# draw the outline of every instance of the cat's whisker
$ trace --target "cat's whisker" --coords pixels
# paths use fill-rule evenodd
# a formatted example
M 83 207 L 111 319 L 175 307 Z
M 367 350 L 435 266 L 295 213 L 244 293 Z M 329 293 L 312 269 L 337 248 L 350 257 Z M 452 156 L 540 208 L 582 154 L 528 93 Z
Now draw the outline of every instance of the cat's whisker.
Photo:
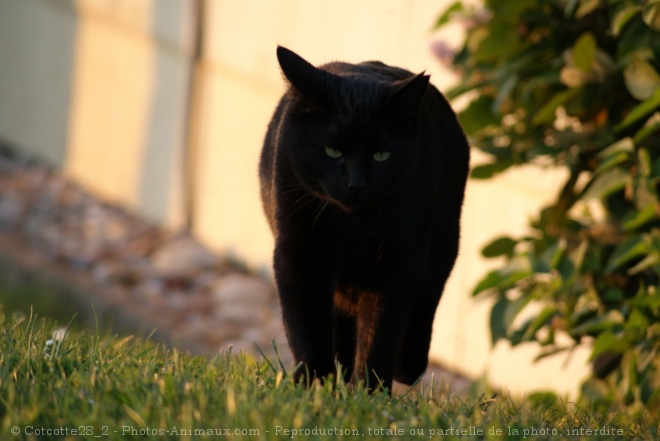
M 361 221 L 361 217 L 359 215 L 355 214 L 353 214 L 354 223 L 357 227 L 361 227 L 362 225 Z
M 345 212 L 347 220 L 351 223 L 351 225 L 355 227 L 359 227 L 360 226 L 359 217 L 354 211 L 347 211 L 349 212 Z
M 323 202 L 316 211 L 317 211 L 316 215 L 312 223 L 312 228 L 313 228 L 321 216 L 322 214 L 329 204 L 329 202 L 327 201 L 323 201 Z
M 375 207 L 379 215 L 379 217 L 381 221 L 381 226 L 384 231 L 385 229 L 385 219 L 383 215 L 383 213 L 380 206 L 376 202 Z
M 291 185 L 287 186 L 277 194 L 281 195 L 280 196 L 288 195 L 292 193 L 299 192 L 303 194 L 304 195 L 308 194 L 308 193 L 303 185 L 297 184 L 299 185 Z
M 315 202 L 319 200 L 311 195 L 306 195 L 298 199 L 295 203 L 295 209 L 291 211 L 288 215 L 291 217 L 295 215 L 297 213 L 302 209 Z M 310 197 L 305 197 L 308 196 Z

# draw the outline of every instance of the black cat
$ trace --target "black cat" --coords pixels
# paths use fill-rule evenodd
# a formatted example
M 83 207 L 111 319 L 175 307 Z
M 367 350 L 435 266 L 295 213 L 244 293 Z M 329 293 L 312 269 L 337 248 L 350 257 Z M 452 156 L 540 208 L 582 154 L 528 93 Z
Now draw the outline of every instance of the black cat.
M 381 386 L 390 390 L 394 379 L 410 386 L 426 371 L 435 309 L 457 255 L 459 239 L 459 221 L 469 164 L 469 146 L 452 109 L 435 87 L 429 85 L 429 77 L 373 61 L 354 65 L 335 61 L 316 68 L 290 50 L 278 46 L 276 57 L 290 86 L 278 105 L 268 128 L 260 162 L 261 191 L 264 208 L 275 237 L 274 268 L 289 343 L 296 361 L 301 363 L 295 378 L 322 377 L 334 373 L 337 359 L 347 380 L 365 382 L 371 390 Z

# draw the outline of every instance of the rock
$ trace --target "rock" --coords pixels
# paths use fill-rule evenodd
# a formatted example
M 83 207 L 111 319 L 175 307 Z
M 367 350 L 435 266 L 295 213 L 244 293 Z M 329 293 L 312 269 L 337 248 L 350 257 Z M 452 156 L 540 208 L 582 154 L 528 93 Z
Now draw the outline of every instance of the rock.
M 19 196 L 16 191 L 9 191 L 1 195 L 0 200 L 0 228 L 9 228 L 14 226 L 20 219 L 23 209 L 23 205 Z
M 153 278 L 148 279 L 144 280 L 135 287 L 134 290 L 136 297 L 146 303 L 152 304 L 162 301 L 163 294 L 165 290 L 165 285 L 161 280 Z
M 251 326 L 260 325 L 266 322 L 271 317 L 265 309 L 265 308 L 257 306 L 253 306 L 237 303 L 235 304 L 230 303 L 216 308 L 215 316 L 218 321 L 232 323 L 238 326 L 243 325 Z
M 167 305 L 174 311 L 180 311 L 186 307 L 187 301 L 185 293 L 178 291 L 166 291 L 164 298 Z
M 0 148 L 0 238 L 10 237 L 32 254 L 45 266 L 56 268 L 58 274 L 77 283 L 81 280 L 96 288 L 89 293 L 93 302 L 107 309 L 99 314 L 117 314 L 117 321 L 127 316 L 139 321 L 144 328 L 157 328 L 159 337 L 171 342 L 179 342 L 194 351 L 213 351 L 232 343 L 235 353 L 242 351 L 258 356 L 254 341 L 269 354 L 272 350 L 271 340 L 275 338 L 281 353 L 288 353 L 278 302 L 272 286 L 266 279 L 251 275 L 246 267 L 226 256 L 221 259 L 185 232 L 174 234 L 147 222 L 122 208 L 100 200 L 58 172 L 18 156 L 6 156 Z
M 117 279 L 122 272 L 123 266 L 120 262 L 115 259 L 105 259 L 95 264 L 92 269 L 91 274 L 95 281 L 96 281 L 100 284 L 105 284 Z
M 217 280 L 213 287 L 213 296 L 215 301 L 220 304 L 236 303 L 240 303 L 254 306 L 271 302 L 274 298 L 274 292 L 272 286 L 257 278 L 237 273 L 232 273 L 224 276 Z
M 204 269 L 211 268 L 219 264 L 219 258 L 209 250 L 193 238 L 187 235 L 180 235 L 172 238 L 154 252 L 152 259 L 153 266 L 158 273 L 163 277 L 168 278 L 179 278 L 193 275 L 197 272 Z
M 212 296 L 216 306 L 215 313 L 218 320 L 240 323 L 246 323 L 250 325 L 264 325 L 272 316 L 272 305 L 274 298 L 272 287 L 259 279 L 238 273 L 232 273 L 224 276 L 217 280 L 213 287 Z
M 111 247 L 116 247 L 126 242 L 129 237 L 129 225 L 125 222 L 116 214 L 110 213 L 99 204 L 92 204 L 83 209 L 81 218 L 78 227 L 81 231 L 86 250 L 90 254 L 97 254 Z

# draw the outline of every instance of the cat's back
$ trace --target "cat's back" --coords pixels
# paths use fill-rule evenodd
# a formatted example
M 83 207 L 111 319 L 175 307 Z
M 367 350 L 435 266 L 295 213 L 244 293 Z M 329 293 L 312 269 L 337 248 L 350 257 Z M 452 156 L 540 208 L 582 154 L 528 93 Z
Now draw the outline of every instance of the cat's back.
M 277 165 L 276 151 L 279 143 L 279 137 L 280 127 L 286 115 L 287 99 L 286 94 L 279 102 L 272 118 L 269 123 L 261 153 L 259 165 L 260 190 L 263 207 L 270 227 L 273 232 L 276 232 L 275 218 L 276 203 L 275 190 L 275 169 Z
M 331 73 L 342 76 L 353 76 L 360 77 L 367 81 L 371 80 L 376 82 L 380 81 L 389 82 L 409 78 L 415 74 L 405 69 L 388 65 L 382 62 L 373 60 L 354 64 L 343 62 L 332 62 L 319 66 L 319 69 L 325 70 Z

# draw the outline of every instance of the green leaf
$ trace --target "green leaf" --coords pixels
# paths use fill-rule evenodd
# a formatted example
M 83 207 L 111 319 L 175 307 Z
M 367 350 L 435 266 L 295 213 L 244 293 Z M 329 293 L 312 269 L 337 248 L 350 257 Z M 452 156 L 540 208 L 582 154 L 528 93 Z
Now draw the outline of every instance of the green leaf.
M 511 256 L 518 242 L 510 237 L 505 236 L 503 237 L 499 237 L 483 248 L 481 252 L 484 257 L 491 258 L 500 256 L 504 255 Z
M 627 274 L 633 276 L 651 267 L 657 266 L 660 262 L 660 257 L 657 253 L 653 253 L 648 255 L 638 263 L 627 271 Z
M 651 168 L 651 173 L 650 175 L 655 178 L 660 177 L 660 156 L 653 161 Z
M 623 225 L 624 230 L 628 232 L 632 231 L 640 227 L 653 220 L 658 219 L 657 205 L 654 201 L 644 206 L 641 210 L 633 212 L 632 215 L 624 220 Z
M 534 115 L 531 122 L 535 126 L 551 123 L 555 120 L 556 115 L 556 111 L 558 107 L 565 104 L 578 96 L 582 92 L 582 88 L 571 88 L 559 92 L 552 96 Z
M 488 85 L 490 83 L 487 81 L 474 81 L 464 80 L 463 82 L 453 87 L 445 92 L 445 96 L 450 100 L 453 100 L 462 95 L 475 89 L 482 88 Z
M 490 96 L 486 95 L 482 95 L 470 103 L 468 107 L 459 114 L 459 119 L 464 130 L 467 135 L 472 135 L 484 128 L 490 125 L 500 125 L 501 117 L 493 112 L 494 99 Z
M 514 300 L 509 302 L 507 305 L 503 315 L 503 322 L 508 335 L 508 330 L 511 329 L 513 323 L 516 317 L 532 299 L 532 296 L 526 295 L 520 295 Z
M 582 335 L 594 335 L 602 332 L 606 330 L 611 330 L 622 327 L 625 321 L 623 315 L 618 310 L 611 310 L 604 314 L 598 315 L 574 327 L 570 331 L 571 335 L 578 337 Z
M 556 241 L 543 252 L 536 261 L 534 267 L 535 272 L 542 273 L 549 273 L 552 269 L 556 269 L 563 257 L 566 249 L 566 241 L 564 237 Z
M 517 86 L 519 81 L 519 76 L 516 74 L 510 74 L 501 86 L 498 93 L 496 98 L 493 104 L 493 113 L 502 113 L 502 106 L 510 96 Z
M 572 19 L 577 8 L 579 3 L 579 0 L 566 0 L 566 5 L 564 9 L 564 13 L 566 17 L 566 18 L 570 18 Z
M 552 248 L 552 252 L 550 256 L 550 267 L 554 269 L 557 268 L 561 261 L 567 248 L 566 238 L 561 237 L 557 242 Z
M 556 266 L 556 269 L 564 282 L 567 282 L 573 278 L 576 274 L 576 268 L 577 268 L 574 264 L 572 260 L 563 255 Z
M 624 7 L 617 12 L 612 22 L 610 30 L 613 36 L 618 37 L 622 30 L 631 19 L 641 11 L 641 6 L 631 3 L 627 3 Z
M 483 279 L 479 283 L 472 293 L 474 296 L 484 291 L 497 288 L 501 292 L 514 287 L 517 282 L 527 277 L 531 274 L 531 268 L 528 259 L 522 256 L 517 256 L 512 259 L 502 268 L 492 271 Z
M 592 353 L 589 360 L 592 361 L 599 356 L 605 353 L 610 353 L 619 354 L 625 352 L 632 344 L 620 335 L 616 335 L 610 331 L 604 331 L 599 334 L 594 343 Z
M 645 332 L 650 324 L 648 317 L 644 313 L 637 309 L 633 309 L 626 319 L 625 326 L 625 330 L 630 331 L 634 333 Z
M 642 402 L 646 407 L 650 408 L 652 405 L 652 403 L 660 403 L 660 379 L 660 375 L 657 375 L 658 370 L 656 368 L 656 375 L 647 374 L 641 379 L 640 384 L 640 398 Z
M 607 148 L 600 152 L 597 156 L 601 161 L 600 163 L 594 172 L 594 175 L 599 174 L 633 158 L 634 150 L 633 138 L 627 137 L 616 142 Z
M 615 131 L 620 131 L 629 126 L 635 123 L 648 114 L 656 110 L 660 105 L 660 87 L 653 92 L 651 96 L 631 110 L 621 123 L 614 127 Z
M 649 136 L 655 132 L 660 129 L 660 112 L 655 112 L 638 131 L 634 134 L 633 140 L 635 144 L 639 144 Z
M 619 168 L 614 168 L 595 176 L 589 184 L 585 188 L 580 198 L 581 200 L 586 201 L 596 199 L 602 200 L 613 193 L 624 188 L 630 179 L 630 175 L 626 171 Z
M 544 350 L 538 355 L 533 360 L 535 363 L 543 359 L 566 351 L 570 349 L 566 347 L 553 346 L 548 349 Z
M 443 13 L 439 16 L 434 25 L 434 29 L 439 29 L 450 21 L 454 17 L 452 17 L 456 12 L 463 11 L 464 7 L 461 1 L 459 0 L 450 5 Z
M 534 338 L 535 334 L 544 326 L 557 314 L 557 310 L 555 306 L 546 306 L 530 323 L 522 337 L 522 341 L 528 341 Z
M 594 11 L 601 4 L 600 0 L 581 0 L 579 7 L 574 16 L 578 19 L 580 19 Z
M 492 347 L 496 344 L 498 340 L 507 336 L 507 329 L 504 323 L 504 316 L 509 302 L 503 295 L 491 309 L 490 321 L 491 339 Z
M 574 250 L 571 255 L 575 266 L 578 270 L 581 270 L 583 265 L 585 261 L 586 256 L 589 249 L 589 240 L 585 238 L 580 243 Z
M 613 393 L 611 388 L 605 380 L 595 377 L 591 377 L 582 384 L 581 389 L 581 399 L 587 402 L 601 402 L 604 400 L 611 400 L 610 395 Z
M 516 55 L 523 48 L 523 44 L 517 32 L 512 32 L 511 23 L 505 20 L 493 20 L 490 24 L 487 35 L 479 42 L 478 49 L 474 54 L 476 60 L 482 62 L 492 62 L 504 58 L 509 59 Z M 512 4 L 518 2 L 508 2 Z
M 644 256 L 648 251 L 648 246 L 642 236 L 635 236 L 617 247 L 612 254 L 606 266 L 605 271 L 608 272 L 612 272 L 620 268 L 620 267 L 634 259 Z
M 583 32 L 577 40 L 573 48 L 573 62 L 576 67 L 584 72 L 589 72 L 591 69 L 595 59 L 597 47 L 597 44 L 595 38 L 591 32 Z
M 502 278 L 498 272 L 499 271 L 495 270 L 488 273 L 477 285 L 473 291 L 471 295 L 475 296 L 482 292 L 496 288 L 501 284 Z
M 470 177 L 474 179 L 489 179 L 513 165 L 513 161 L 508 160 L 503 160 L 492 163 L 480 165 L 476 166 L 471 170 Z
M 651 28 L 656 31 L 660 31 L 660 1 L 657 0 L 648 2 L 644 9 L 643 16 L 643 21 Z
M 613 303 L 617 303 L 623 301 L 624 297 L 625 297 L 625 293 L 622 288 L 618 287 L 608 287 L 604 294 L 603 298 L 606 302 Z
M 609 146 L 598 153 L 597 157 L 602 160 L 608 157 L 616 154 L 621 152 L 630 153 L 634 153 L 634 144 L 629 136 L 619 140 Z
M 627 88 L 633 97 L 639 100 L 645 100 L 657 94 L 660 87 L 660 77 L 652 65 L 640 56 L 632 56 L 624 70 L 624 81 Z
M 487 0 L 486 5 L 494 11 L 502 12 L 498 18 L 503 21 L 510 24 L 513 22 L 515 23 L 517 18 L 528 9 L 538 7 L 538 0 L 518 0 L 514 1 L 506 0 Z
M 626 402 L 634 402 L 635 391 L 638 385 L 637 364 L 637 354 L 633 351 L 627 351 L 622 359 L 621 364 L 622 370 L 625 369 L 623 389 L 625 392 L 625 398 Z
M 640 148 L 638 152 L 638 164 L 641 175 L 646 178 L 650 177 L 652 170 L 651 155 L 650 157 L 649 151 L 645 148 Z

